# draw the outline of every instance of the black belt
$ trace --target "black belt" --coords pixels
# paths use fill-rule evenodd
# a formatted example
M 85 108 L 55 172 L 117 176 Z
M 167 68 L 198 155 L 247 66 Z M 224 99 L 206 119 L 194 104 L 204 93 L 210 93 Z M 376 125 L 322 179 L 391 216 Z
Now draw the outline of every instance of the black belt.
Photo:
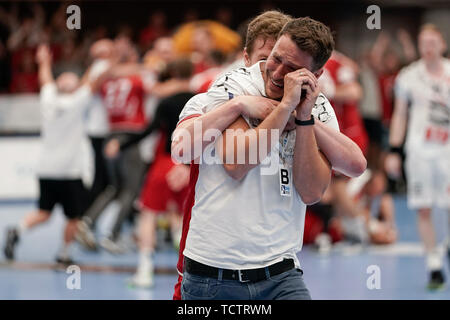
M 222 269 L 205 265 L 185 257 L 185 270 L 190 274 L 219 279 L 219 271 L 222 270 L 222 279 L 227 280 L 237 280 L 241 282 L 256 282 L 267 279 L 266 270 L 267 268 L 269 276 L 274 276 L 292 269 L 296 266 L 293 259 L 287 259 L 264 268 L 241 270 L 236 270 Z

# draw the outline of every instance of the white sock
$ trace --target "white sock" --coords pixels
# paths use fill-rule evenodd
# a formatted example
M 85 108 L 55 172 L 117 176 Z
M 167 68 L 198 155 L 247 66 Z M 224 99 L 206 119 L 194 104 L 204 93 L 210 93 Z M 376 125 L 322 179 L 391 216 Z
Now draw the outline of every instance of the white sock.
M 139 263 L 138 267 L 137 272 L 152 272 L 153 270 L 153 260 L 152 256 L 153 254 L 153 250 L 148 248 L 146 248 L 140 250 L 139 259 Z
M 28 230 L 28 226 L 26 225 L 24 220 L 23 220 L 17 225 L 16 230 L 18 231 L 19 235 L 21 235 Z
M 69 259 L 71 256 L 71 244 L 69 243 L 64 243 L 62 247 L 59 251 L 58 255 L 60 258 Z
M 436 248 L 426 254 L 426 266 L 429 271 L 432 271 L 441 270 L 443 266 L 443 263 L 441 255 L 438 248 Z

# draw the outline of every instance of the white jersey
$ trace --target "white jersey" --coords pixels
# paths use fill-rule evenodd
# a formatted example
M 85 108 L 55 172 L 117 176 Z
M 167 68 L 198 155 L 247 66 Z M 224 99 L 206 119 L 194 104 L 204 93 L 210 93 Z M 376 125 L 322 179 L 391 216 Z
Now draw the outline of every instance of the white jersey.
M 418 152 L 422 157 L 433 157 L 446 155 L 450 157 L 450 142 L 449 138 L 450 128 L 450 61 L 443 59 L 444 75 L 439 79 L 433 79 L 426 69 L 425 63 L 421 60 L 417 61 L 406 67 L 400 72 L 396 80 L 396 96 L 410 103 L 408 123 L 408 128 L 405 146 L 405 151 L 410 155 Z
M 61 179 L 71 179 L 83 177 L 89 145 L 87 139 L 83 122 L 86 110 L 89 105 L 92 95 L 91 90 L 87 85 L 80 88 L 72 94 L 59 94 L 55 83 L 43 85 L 40 92 L 41 106 L 42 126 L 41 131 L 42 147 L 37 169 L 37 173 L 40 178 Z
M 293 186 L 292 182 L 282 186 L 281 170 L 286 170 L 287 176 L 292 177 L 292 167 L 295 138 L 295 130 L 282 134 L 278 143 L 272 149 L 266 160 L 273 154 L 279 155 L 275 164 L 275 172 L 271 174 L 264 173 L 264 162 L 251 170 L 247 174 L 241 181 L 234 180 L 225 171 L 222 164 L 211 164 L 199 163 L 198 176 L 195 186 L 195 203 L 192 209 L 191 217 L 184 255 L 198 262 L 212 266 L 229 269 L 244 269 L 264 267 L 280 261 L 284 258 L 293 258 L 296 262 L 296 266 L 300 267 L 296 254 L 302 248 L 303 230 L 306 206 Z M 194 115 L 200 115 L 216 108 L 235 96 L 242 95 L 266 96 L 260 62 L 249 68 L 240 68 L 226 74 L 217 80 L 207 93 L 196 96 L 189 101 L 180 115 L 180 121 Z M 324 122 L 338 130 L 338 124 L 333 110 L 327 99 L 321 94 L 312 113 Z M 251 119 L 245 119 L 252 128 L 258 123 Z
M 109 132 L 109 122 L 106 107 L 104 106 L 102 97 L 98 93 L 91 99 L 91 104 L 88 110 L 87 119 L 86 130 L 89 136 L 96 137 L 105 137 Z M 98 77 L 110 67 L 110 64 L 108 60 L 98 59 L 92 65 L 89 75 L 89 80 L 92 81 Z

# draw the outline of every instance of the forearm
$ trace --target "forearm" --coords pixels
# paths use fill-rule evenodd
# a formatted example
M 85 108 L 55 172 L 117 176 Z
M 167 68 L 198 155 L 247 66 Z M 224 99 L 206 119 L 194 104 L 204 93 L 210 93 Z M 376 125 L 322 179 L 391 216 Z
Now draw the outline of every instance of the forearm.
M 124 142 L 120 144 L 120 151 L 124 151 L 137 144 L 152 133 L 155 129 L 159 128 L 159 126 L 154 120 L 144 131 L 138 134 L 132 136 Z
M 367 166 L 367 161 L 358 145 L 349 138 L 335 129 L 331 128 L 319 121 L 316 121 L 314 128 L 314 132 L 318 147 L 330 162 L 333 169 L 349 177 L 357 177 L 363 173 Z
M 235 121 L 241 114 L 241 108 L 240 104 L 232 99 L 214 110 L 200 116 L 181 122 L 174 132 L 172 138 L 172 156 L 182 162 L 186 163 L 198 158 L 207 146 L 216 140 L 219 135 Z M 195 150 L 195 146 L 201 146 L 201 150 Z M 213 136 L 208 136 L 210 132 Z M 204 136 L 206 132 L 208 135 Z
M 51 69 L 51 63 L 49 62 L 44 62 L 39 64 L 38 76 L 40 85 L 42 86 L 48 83 L 54 82 L 54 80 Z
M 280 104 L 259 126 L 253 129 L 242 130 L 242 125 L 230 126 L 231 131 L 227 130 L 222 144 L 225 151 L 222 156 L 224 167 L 228 174 L 234 178 L 240 180 L 252 169 L 260 164 L 267 156 L 270 152 L 274 143 L 278 143 L 279 138 L 285 127 L 291 114 L 289 109 Z M 244 125 L 247 125 L 243 119 Z
M 331 176 L 331 169 L 325 157 L 321 155 L 318 149 L 314 132 L 313 127 L 309 126 L 298 126 L 296 130 L 296 140 L 294 152 L 293 179 L 294 185 L 302 200 L 306 204 L 312 204 L 319 201 L 329 184 Z
M 393 115 L 391 121 L 389 140 L 389 145 L 395 147 L 399 147 L 402 145 L 405 138 L 407 122 L 407 111 L 406 102 L 401 101 L 397 101 L 395 106 Z

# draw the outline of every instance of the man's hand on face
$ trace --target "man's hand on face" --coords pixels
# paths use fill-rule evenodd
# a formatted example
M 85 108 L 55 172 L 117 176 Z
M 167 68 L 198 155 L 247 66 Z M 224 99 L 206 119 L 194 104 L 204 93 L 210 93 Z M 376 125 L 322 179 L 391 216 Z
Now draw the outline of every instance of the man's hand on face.
M 317 78 L 308 69 L 303 68 L 287 74 L 285 75 L 284 82 L 284 95 L 282 101 L 290 107 L 292 111 L 296 110 L 297 115 L 297 119 L 304 120 L 310 120 L 312 109 L 318 96 L 320 93 L 320 89 L 318 85 Z M 305 93 L 306 96 L 302 97 L 302 89 Z

